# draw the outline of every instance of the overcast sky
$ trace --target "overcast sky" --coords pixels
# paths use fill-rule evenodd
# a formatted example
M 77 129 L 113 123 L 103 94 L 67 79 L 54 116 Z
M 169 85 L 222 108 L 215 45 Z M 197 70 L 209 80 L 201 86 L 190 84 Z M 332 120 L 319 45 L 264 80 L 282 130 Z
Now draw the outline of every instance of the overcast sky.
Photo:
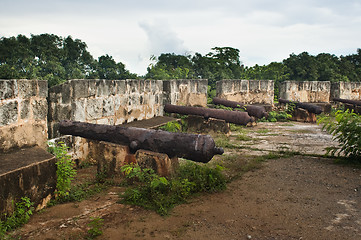
M 0 0 L 0 37 L 36 34 L 49 33 L 64 37 L 70 35 L 87 43 L 89 52 L 96 58 L 102 55 L 108 54 L 125 64 L 127 69 L 134 73 L 145 74 L 151 54 L 157 56 L 161 53 L 192 54 L 196 52 L 203 54 L 210 52 L 212 47 L 232 47 L 240 50 L 241 61 L 247 66 L 268 64 L 274 61 L 281 61 L 293 53 L 297 54 L 306 51 L 313 55 L 324 52 L 339 55 L 355 54 L 357 49 L 361 47 L 361 0 L 279 0 L 275 1 L 263 0 L 161 0 L 63 0 Z

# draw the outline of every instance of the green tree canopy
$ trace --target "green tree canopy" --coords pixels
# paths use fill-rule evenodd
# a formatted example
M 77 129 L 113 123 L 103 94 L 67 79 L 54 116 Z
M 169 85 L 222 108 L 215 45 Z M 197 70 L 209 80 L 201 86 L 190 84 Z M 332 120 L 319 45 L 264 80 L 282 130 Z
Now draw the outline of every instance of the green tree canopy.
M 0 40 L 0 79 L 7 79 L 25 78 L 30 79 L 43 79 L 48 80 L 49 86 L 55 85 L 70 79 L 100 78 L 109 79 L 116 79 L 137 78 L 136 74 L 131 74 L 121 62 L 117 63 L 111 57 L 107 55 L 99 57 L 99 61 L 95 60 L 87 50 L 87 44 L 78 39 L 74 39 L 70 36 L 63 38 L 53 34 L 43 34 L 39 35 L 33 35 L 29 38 L 23 35 L 8 38 L 2 37 Z

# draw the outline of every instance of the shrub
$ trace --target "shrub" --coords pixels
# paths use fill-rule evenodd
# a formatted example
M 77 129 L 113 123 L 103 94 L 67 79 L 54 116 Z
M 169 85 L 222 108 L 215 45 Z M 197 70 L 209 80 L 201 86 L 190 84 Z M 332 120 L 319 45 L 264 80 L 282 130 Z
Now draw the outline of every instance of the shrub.
M 334 139 L 338 141 L 340 146 L 336 147 L 332 147 L 328 148 L 327 154 L 332 153 L 330 154 L 334 156 L 337 152 L 338 156 L 342 153 L 348 158 L 357 160 L 361 162 L 361 116 L 353 112 L 349 112 L 349 110 L 344 111 L 338 110 L 335 114 L 335 121 L 329 117 L 323 117 L 318 120 L 318 124 L 324 124 L 323 129 L 333 135 Z
M 57 159 L 56 166 L 57 164 L 57 170 L 56 172 L 57 176 L 56 193 L 55 191 L 56 196 L 56 200 L 60 202 L 67 201 L 71 187 L 71 182 L 76 174 L 76 166 L 74 162 L 68 154 L 67 149 L 69 148 L 62 141 L 57 144 L 49 143 L 49 151 L 55 155 Z

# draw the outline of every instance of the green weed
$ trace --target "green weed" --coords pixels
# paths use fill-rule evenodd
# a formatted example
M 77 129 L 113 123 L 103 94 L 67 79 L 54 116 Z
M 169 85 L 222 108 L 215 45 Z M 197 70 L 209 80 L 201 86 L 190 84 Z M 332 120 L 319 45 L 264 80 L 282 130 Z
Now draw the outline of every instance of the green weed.
M 93 239 L 103 234 L 103 231 L 101 229 L 103 226 L 103 219 L 99 217 L 90 217 L 91 221 L 88 224 L 88 226 L 91 228 L 88 230 L 88 234 L 87 239 Z
M 19 227 L 27 223 L 33 213 L 33 204 L 28 197 L 22 197 L 20 202 L 15 203 L 14 210 L 12 214 L 8 216 L 5 214 L 1 219 L 0 217 L 0 239 L 8 239 L 10 238 L 6 233 Z
M 154 210 L 161 215 L 167 215 L 172 208 L 177 205 L 185 202 L 191 195 L 201 192 L 212 192 L 225 189 L 226 185 L 225 179 L 221 172 L 222 168 L 218 166 L 215 168 L 210 168 L 192 163 L 187 163 L 179 167 L 177 175 L 171 179 L 159 176 L 151 169 L 142 169 L 136 165 L 126 165 L 122 167 L 122 170 L 125 175 L 127 181 L 132 185 L 126 189 L 124 193 L 120 194 L 122 204 L 123 203 L 132 204 L 144 207 L 144 208 Z
M 71 186 L 71 182 L 76 174 L 76 166 L 74 162 L 68 154 L 67 149 L 69 148 L 62 142 L 57 143 L 59 144 L 49 143 L 49 151 L 55 155 L 57 159 L 56 166 L 57 164 L 57 172 L 56 170 L 57 177 L 56 191 L 55 193 L 57 202 L 67 201 L 69 194 Z

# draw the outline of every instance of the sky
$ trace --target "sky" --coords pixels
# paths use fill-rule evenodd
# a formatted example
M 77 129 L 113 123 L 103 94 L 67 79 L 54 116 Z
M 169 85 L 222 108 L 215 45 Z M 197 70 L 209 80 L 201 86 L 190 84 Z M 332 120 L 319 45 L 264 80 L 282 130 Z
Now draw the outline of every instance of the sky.
M 118 62 L 122 62 L 130 72 L 145 75 L 152 55 L 158 56 L 162 53 L 189 54 L 200 53 L 205 56 L 214 47 L 232 47 L 240 50 L 240 59 L 245 66 L 262 65 L 281 61 L 293 53 L 298 54 L 305 51 L 313 55 L 321 53 L 330 53 L 338 56 L 353 54 L 361 47 L 361 0 L 279 0 L 275 1 L 265 0 L 154 0 L 59 0 L 0 0 L 0 37 L 9 37 L 21 34 L 28 36 L 46 33 L 53 34 L 63 37 L 71 36 L 75 39 L 79 39 L 87 44 L 87 49 L 95 58 L 107 54 L 111 56 Z

